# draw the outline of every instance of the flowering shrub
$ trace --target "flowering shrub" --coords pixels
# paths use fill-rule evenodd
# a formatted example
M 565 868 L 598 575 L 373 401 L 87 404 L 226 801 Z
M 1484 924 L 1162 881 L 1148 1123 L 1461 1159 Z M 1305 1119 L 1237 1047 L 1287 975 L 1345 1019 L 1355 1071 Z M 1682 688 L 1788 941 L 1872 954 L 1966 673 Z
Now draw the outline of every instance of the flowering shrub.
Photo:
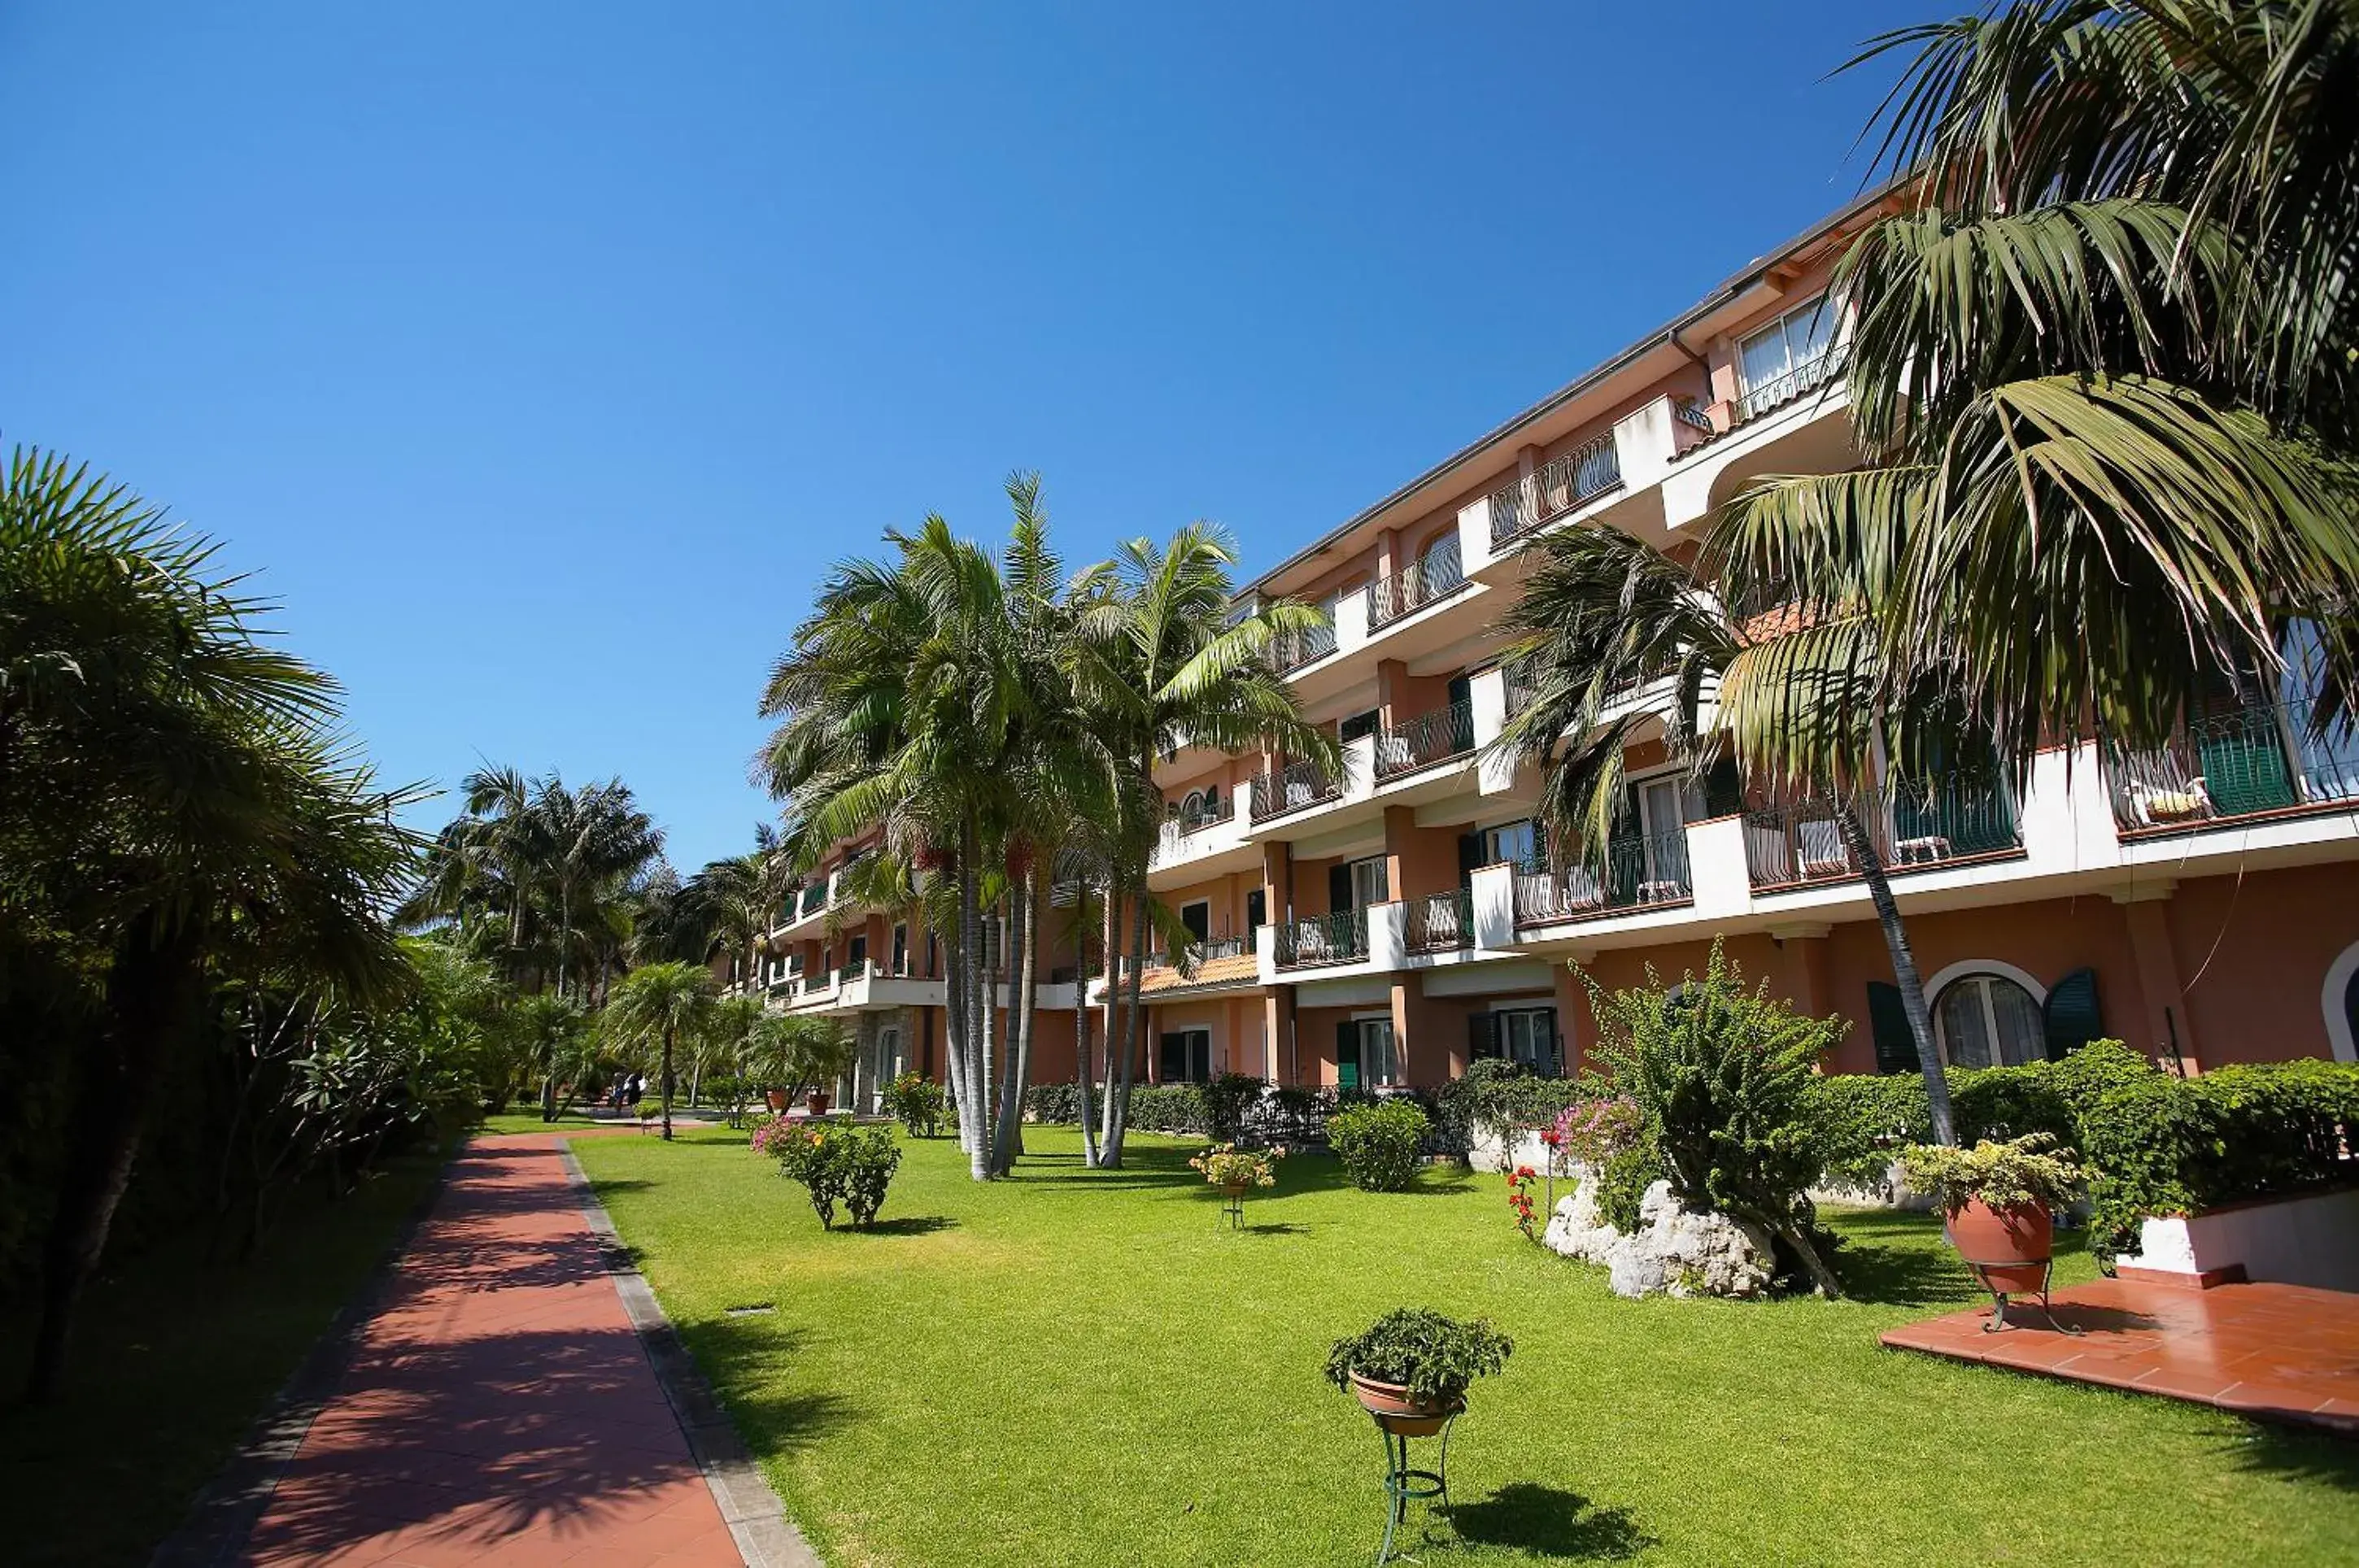
M 1221 1186 L 1252 1186 L 1267 1187 L 1275 1185 L 1275 1164 L 1287 1154 L 1282 1146 L 1265 1151 L 1239 1150 L 1234 1143 L 1216 1144 L 1189 1161 L 1190 1167 L 1202 1173 L 1209 1184 Z
M 1551 1148 L 1589 1170 L 1601 1171 L 1637 1144 L 1644 1130 L 1638 1107 L 1629 1098 L 1616 1095 L 1584 1101 L 1566 1108 L 1542 1136 Z
M 832 1229 L 837 1202 L 845 1203 L 853 1227 L 864 1228 L 873 1224 L 898 1165 L 902 1153 L 890 1130 L 881 1127 L 861 1128 L 843 1122 L 800 1121 L 781 1118 L 756 1126 L 751 1142 L 755 1152 L 777 1159 L 783 1175 L 804 1185 L 823 1227 Z
M 947 1097 L 943 1087 L 919 1073 L 910 1072 L 900 1075 L 881 1092 L 880 1098 L 882 1110 L 897 1119 L 911 1137 L 933 1138 L 939 1135 L 947 1107 Z
M 1539 1181 L 1539 1173 L 1529 1164 L 1518 1164 L 1507 1178 L 1508 1201 L 1516 1217 L 1517 1227 L 1527 1238 L 1535 1236 L 1536 1207 L 1529 1189 Z

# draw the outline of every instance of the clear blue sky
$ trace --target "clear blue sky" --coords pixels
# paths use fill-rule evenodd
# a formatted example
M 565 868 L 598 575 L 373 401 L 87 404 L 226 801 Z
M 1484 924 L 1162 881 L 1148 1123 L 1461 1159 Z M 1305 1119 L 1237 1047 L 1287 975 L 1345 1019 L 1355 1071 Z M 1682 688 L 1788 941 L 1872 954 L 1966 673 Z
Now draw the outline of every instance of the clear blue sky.
M 1038 468 L 1069 558 L 1202 516 L 1229 525 L 1258 571 L 1652 326 L 1858 189 L 1850 146 L 1879 83 L 1822 76 L 1870 31 L 1966 7 L 1961 0 L 1906 4 L 978 5 L 161 4 L 12 0 L 0 6 L 0 437 L 84 457 L 212 534 L 279 599 L 291 644 L 348 684 L 351 724 L 390 777 L 452 783 L 480 759 L 628 781 L 666 827 L 681 867 L 744 849 L 771 805 L 746 783 L 759 682 L 830 563 L 932 509 L 978 536 L 1002 532 L 1006 471 Z

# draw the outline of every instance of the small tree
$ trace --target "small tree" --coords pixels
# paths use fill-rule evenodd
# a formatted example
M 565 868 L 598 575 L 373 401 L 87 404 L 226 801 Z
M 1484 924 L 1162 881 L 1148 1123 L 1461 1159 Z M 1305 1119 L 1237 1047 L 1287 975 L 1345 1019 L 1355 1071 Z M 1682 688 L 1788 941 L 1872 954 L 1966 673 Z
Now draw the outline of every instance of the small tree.
M 1845 1033 L 1843 1020 L 1810 1020 L 1767 998 L 1765 985 L 1747 994 L 1740 968 L 1715 938 L 1704 975 L 1689 974 L 1676 991 L 1661 986 L 1650 966 L 1647 988 L 1610 993 L 1582 974 L 1602 1032 L 1597 1054 L 1610 1068 L 1615 1088 L 1636 1104 L 1674 1196 L 1689 1208 L 1723 1213 L 1757 1225 L 1784 1244 L 1823 1294 L 1840 1296 L 1839 1283 L 1819 1249 L 1815 1212 L 1806 1192 L 1820 1165 L 1805 1099 L 1817 1065 Z
M 679 962 L 647 965 L 628 974 L 614 989 L 603 1020 L 618 1040 L 660 1044 L 658 1089 L 662 1097 L 662 1136 L 669 1141 L 673 1135 L 670 1110 L 675 1051 L 681 1039 L 696 1040 L 709 1028 L 715 999 L 711 975 L 700 967 Z

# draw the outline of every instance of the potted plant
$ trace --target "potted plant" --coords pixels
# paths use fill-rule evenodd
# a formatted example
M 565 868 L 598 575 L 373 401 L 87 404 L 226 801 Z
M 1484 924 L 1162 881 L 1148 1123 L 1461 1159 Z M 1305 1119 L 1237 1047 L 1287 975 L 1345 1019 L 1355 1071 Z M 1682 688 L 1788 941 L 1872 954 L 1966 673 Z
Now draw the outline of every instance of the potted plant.
M 1287 1154 L 1283 1146 L 1263 1151 L 1239 1149 L 1234 1143 L 1219 1143 L 1190 1160 L 1190 1166 L 1203 1173 L 1208 1183 L 1219 1187 L 1224 1196 L 1234 1200 L 1241 1199 L 1248 1188 L 1274 1186 L 1276 1162 Z
M 2009 1141 L 1982 1141 L 1971 1148 L 1912 1144 L 1899 1159 L 1903 1181 L 1912 1190 L 1934 1197 L 1945 1214 L 1949 1241 L 1992 1291 L 2002 1294 L 2043 1292 L 2052 1255 L 2052 1209 L 2070 1202 L 2080 1176 L 2071 1150 L 2056 1149 L 2052 1134 L 2035 1132 Z
M 783 1114 L 788 1108 L 788 1096 L 785 1090 L 773 1088 L 765 1090 L 765 1098 L 769 1110 L 774 1114 Z
M 1465 1390 L 1475 1379 L 1498 1372 L 1514 1348 L 1511 1340 L 1483 1319 L 1466 1323 L 1427 1309 L 1401 1308 L 1386 1314 L 1363 1333 L 1336 1341 L 1324 1368 L 1328 1380 L 1351 1394 L 1392 1433 L 1413 1436 L 1432 1434 L 1463 1409 Z
M 818 1118 L 828 1116 L 831 1107 L 832 1098 L 829 1092 L 817 1088 L 807 1090 L 806 1104 L 808 1112 L 811 1117 Z

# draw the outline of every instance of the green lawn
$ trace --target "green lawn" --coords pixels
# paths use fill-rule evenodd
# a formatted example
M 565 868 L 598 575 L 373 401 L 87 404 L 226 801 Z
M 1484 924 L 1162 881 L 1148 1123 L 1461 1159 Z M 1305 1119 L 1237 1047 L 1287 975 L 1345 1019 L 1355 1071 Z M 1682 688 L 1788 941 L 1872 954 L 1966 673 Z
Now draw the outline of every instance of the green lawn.
M 2202 1409 L 1945 1363 L 1876 1346 L 1880 1328 L 1969 1301 L 1968 1286 L 1926 1219 L 1868 1212 L 1838 1216 L 1865 1300 L 1749 1304 L 1613 1298 L 1599 1270 L 1560 1260 L 1516 1234 L 1499 1178 L 1430 1171 L 1412 1194 L 1372 1195 L 1343 1187 L 1332 1161 L 1299 1157 L 1247 1208 L 1253 1229 L 1232 1235 L 1184 1160 L 1192 1144 L 1135 1136 L 1130 1171 L 1082 1171 L 1073 1133 L 1039 1130 L 1016 1180 L 977 1188 L 949 1141 L 911 1144 L 877 1234 L 822 1234 L 799 1191 L 717 1129 L 677 1143 L 583 1139 L 574 1147 L 665 1303 L 799 1520 L 832 1564 L 1352 1564 L 1370 1558 L 1381 1526 L 1379 1441 L 1365 1416 L 1318 1376 L 1329 1341 L 1401 1303 L 1494 1318 L 1518 1346 L 1505 1375 L 1478 1388 L 1451 1456 L 1461 1545 L 1430 1561 L 2122 1565 L 2204 1561 L 2224 1549 L 2276 1563 L 2359 1563 L 2359 1449 L 2253 1426 Z M 727 1307 L 767 1303 L 773 1314 L 730 1317 Z
M 443 1157 L 426 1152 L 395 1162 L 342 1204 L 304 1199 L 276 1227 L 261 1257 L 241 1266 L 206 1264 L 199 1234 L 102 1270 L 79 1320 L 66 1393 L 49 1408 L 31 1409 L 16 1402 L 34 1324 L 23 1312 L 0 1312 L 0 1475 L 7 1477 L 8 1515 L 0 1559 L 17 1565 L 136 1564 L 181 1522 L 194 1496 L 214 1476 L 430 1189 Z

